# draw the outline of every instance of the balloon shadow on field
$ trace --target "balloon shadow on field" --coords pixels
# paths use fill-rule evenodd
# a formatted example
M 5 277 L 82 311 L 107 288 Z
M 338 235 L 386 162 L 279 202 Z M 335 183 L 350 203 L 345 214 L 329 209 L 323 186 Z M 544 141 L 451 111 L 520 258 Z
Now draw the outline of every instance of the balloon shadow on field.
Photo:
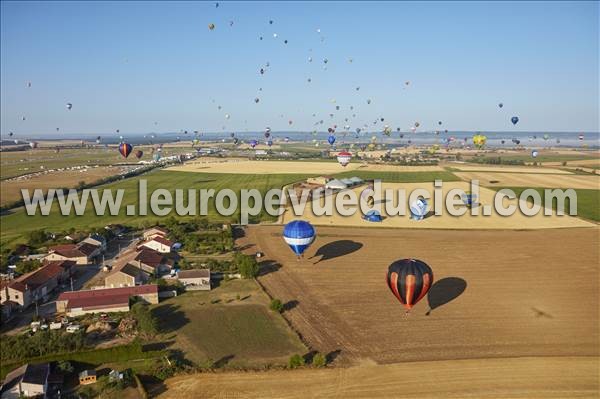
M 430 315 L 431 311 L 450 302 L 462 294 L 466 289 L 467 283 L 464 279 L 456 277 L 447 277 L 435 282 L 427 294 L 428 302 L 430 308 L 425 315 Z
M 310 259 L 320 256 L 321 258 L 314 264 L 324 261 L 332 259 L 338 257 L 347 255 L 357 251 L 364 246 L 361 243 L 349 240 L 339 240 L 324 245 L 318 249 L 314 255 Z

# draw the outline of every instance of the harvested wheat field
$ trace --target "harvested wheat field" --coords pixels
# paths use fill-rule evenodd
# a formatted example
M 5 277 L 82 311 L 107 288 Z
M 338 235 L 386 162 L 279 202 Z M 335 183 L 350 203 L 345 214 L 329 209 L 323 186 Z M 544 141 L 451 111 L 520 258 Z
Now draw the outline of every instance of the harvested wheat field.
M 74 188 L 79 182 L 92 183 L 107 177 L 115 175 L 123 171 L 123 167 L 99 167 L 95 168 L 90 168 L 74 170 L 69 170 L 41 173 L 13 179 L 0 182 L 0 189 L 2 194 L 0 205 L 4 205 L 22 199 L 21 193 L 21 189 L 27 189 L 32 192 L 36 189 L 42 189 L 45 193 L 49 188 L 58 189 L 65 187 L 68 188 Z
M 167 391 L 159 397 L 177 397 L 193 394 L 209 398 L 295 398 L 318 397 L 359 398 L 416 397 L 535 398 L 597 397 L 599 364 L 599 321 L 598 302 L 599 254 L 589 249 L 600 246 L 598 228 L 586 229 L 520 231 L 424 231 L 393 229 L 360 229 L 317 227 L 317 239 L 299 262 L 282 240 L 280 226 L 250 226 L 238 243 L 253 251 L 265 252 L 264 269 L 259 281 L 270 295 L 290 304 L 284 315 L 312 349 L 328 355 L 339 367 L 334 369 L 188 375 L 166 381 Z M 405 256 L 421 259 L 432 267 L 436 279 L 428 295 L 408 314 L 389 291 L 384 278 L 388 264 Z
M 351 364 L 366 360 L 382 363 L 416 361 L 534 356 L 599 356 L 599 253 L 590 249 L 600 247 L 599 228 L 539 230 L 531 231 L 458 231 L 387 229 L 358 229 L 317 227 L 317 238 L 299 262 L 281 238 L 281 226 L 247 227 L 242 244 L 255 244 L 251 251 L 261 250 L 274 263 L 259 280 L 272 296 L 297 305 L 284 314 L 312 348 L 324 353 L 339 351 L 342 362 Z M 417 258 L 432 266 L 435 280 L 428 297 L 418 303 L 409 316 L 389 291 L 384 278 L 388 264 L 401 258 Z
M 368 365 L 348 368 L 316 369 L 293 371 L 213 373 L 180 376 L 166 381 L 167 391 L 157 397 L 162 398 L 198 397 L 207 398 L 278 398 L 282 399 L 305 398 L 498 398 L 506 399 L 556 398 L 597 398 L 598 388 L 598 360 L 592 357 L 547 357 L 543 358 L 523 358 L 485 359 L 405 363 L 389 365 Z
M 517 210 L 512 216 L 504 217 L 495 212 L 493 208 L 496 191 L 480 186 L 478 200 L 479 216 L 472 216 L 469 209 L 463 216 L 452 216 L 444 208 L 441 216 L 432 215 L 420 221 L 411 220 L 408 208 L 408 201 L 410 193 L 417 189 L 426 189 L 432 196 L 434 192 L 433 182 L 428 183 L 382 183 L 382 190 L 391 189 L 395 192 L 399 189 L 404 189 L 406 193 L 406 216 L 386 216 L 386 206 L 398 206 L 398 195 L 394 193 L 393 200 L 384 198 L 375 200 L 375 204 L 381 206 L 381 212 L 385 220 L 376 223 L 363 220 L 360 208 L 352 216 L 343 216 L 334 211 L 331 216 L 316 216 L 313 210 L 314 206 L 313 201 L 307 201 L 306 208 L 302 212 L 300 217 L 316 225 L 369 227 L 373 228 L 384 227 L 424 229 L 494 229 L 498 230 L 511 229 L 535 229 L 585 227 L 592 227 L 596 224 L 572 216 L 557 216 L 554 211 L 552 216 L 545 216 L 543 210 L 533 216 L 526 216 Z M 471 190 L 469 182 L 444 182 L 442 189 L 443 199 L 451 189 L 460 189 L 465 192 Z M 280 218 L 280 223 L 286 223 L 298 217 L 294 215 L 291 203 Z M 504 206 L 519 204 L 518 199 L 512 200 L 504 199 Z M 483 208 L 492 207 L 490 216 L 483 216 Z M 353 189 L 358 199 L 364 186 Z M 336 197 L 342 194 L 338 194 L 327 197 L 335 204 Z M 431 213 L 433 201 L 428 199 Z M 325 204 L 325 198 L 320 198 L 321 204 Z M 464 207 L 458 204 L 457 208 Z M 565 213 L 569 211 L 567 207 Z
M 562 174 L 572 176 L 573 174 L 569 171 L 553 168 L 525 166 L 493 166 L 483 165 L 464 164 L 450 163 L 449 166 L 460 171 L 475 171 L 513 173 L 542 174 Z
M 591 189 L 600 189 L 600 176 L 586 175 L 561 174 L 553 175 L 555 174 L 531 173 L 527 174 L 521 173 L 504 173 L 477 171 L 471 172 L 454 172 L 454 174 L 464 180 L 479 180 L 480 184 L 486 186 L 513 187 L 533 187 L 556 188 Z
M 178 165 L 168 168 L 168 170 L 210 173 L 263 174 L 267 173 L 278 174 L 305 174 L 324 175 L 340 173 L 353 170 L 370 171 L 385 171 L 408 172 L 422 171 L 423 172 L 445 170 L 437 166 L 411 166 L 377 165 L 365 164 L 358 162 L 354 162 L 343 168 L 338 162 L 282 161 L 267 161 L 245 160 L 238 159 L 225 161 L 222 160 L 218 161 L 209 160 L 205 161 L 201 159 L 188 162 L 182 165 Z

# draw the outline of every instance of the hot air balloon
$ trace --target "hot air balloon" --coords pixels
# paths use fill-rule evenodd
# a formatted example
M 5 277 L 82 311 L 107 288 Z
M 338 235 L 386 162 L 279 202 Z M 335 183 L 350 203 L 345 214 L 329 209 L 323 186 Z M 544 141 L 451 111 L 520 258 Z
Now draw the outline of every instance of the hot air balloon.
M 305 251 L 311 244 L 314 241 L 316 234 L 314 227 L 308 222 L 299 220 L 294 220 L 285 225 L 283 233 L 283 237 L 285 241 L 299 258 L 300 258 Z
M 101 140 L 101 136 L 97 136 L 96 141 L 97 144 L 100 144 Z
M 548 134 L 544 134 L 543 137 L 543 138 L 546 142 L 550 137 Z
M 531 155 L 533 158 L 537 158 L 538 155 L 538 151 L 536 150 L 532 150 Z
M 118 149 L 121 155 L 125 158 L 127 158 L 130 154 L 133 148 L 131 145 L 132 144 L 124 143 L 125 142 L 121 143 L 120 144 L 118 148 Z
M 333 135 L 329 135 L 327 140 L 330 145 L 333 145 L 335 143 L 336 139 L 336 137 L 332 134 Z
M 258 143 L 257 140 L 251 140 L 250 143 L 249 143 L 252 148 L 255 148 Z
M 67 103 L 66 106 L 67 109 L 70 110 L 72 109 L 72 105 L 71 103 Z
M 579 134 L 578 139 L 581 141 L 585 140 L 584 139 L 584 134 Z
M 418 198 L 417 200 L 413 202 L 410 206 L 411 218 L 415 220 L 422 220 L 425 216 L 427 213 L 428 204 L 426 200 L 423 198 Z
M 15 134 L 13 132 L 9 132 L 9 137 L 11 137 Z
M 29 143 L 29 146 L 32 148 L 30 149 L 34 149 L 38 147 L 38 143 L 34 141 L 33 141 Z
M 153 154 L 153 160 L 154 162 L 158 162 L 161 158 L 161 154 L 160 151 L 158 151 Z
M 470 192 L 466 192 L 461 196 L 463 203 L 468 207 L 472 207 L 474 203 L 475 205 L 477 202 L 477 195 Z
M 136 158 L 140 159 L 143 155 L 143 151 L 139 150 L 138 149 L 135 153 Z
M 503 106 L 503 103 L 499 103 L 498 106 L 500 108 L 504 107 Z
M 215 26 L 213 23 L 209 23 L 208 26 L 209 30 L 214 30 Z
M 337 161 L 344 167 L 348 165 L 350 163 L 352 156 L 352 154 L 348 152 L 344 151 L 341 152 L 337 154 Z
M 265 143 L 270 147 L 271 147 L 273 143 L 272 140 L 269 140 Z
M 487 141 L 487 137 L 485 135 L 479 134 L 477 134 L 473 136 L 473 142 L 476 147 L 476 148 L 481 149 L 484 147 Z
M 387 284 L 393 294 L 405 307 L 408 313 L 412 307 L 426 295 L 432 285 L 434 279 L 432 270 L 427 264 L 422 261 L 414 259 L 403 259 L 394 262 L 389 266 L 386 278 Z
M 392 131 L 392 129 L 387 125 L 385 125 L 383 130 L 383 134 L 387 135 L 385 136 L 390 136 Z
M 289 142 L 290 138 L 289 137 L 285 137 L 284 140 L 284 142 L 287 142 L 285 143 Z
M 519 122 L 519 118 L 517 116 L 513 116 L 511 119 L 512 124 L 515 125 Z

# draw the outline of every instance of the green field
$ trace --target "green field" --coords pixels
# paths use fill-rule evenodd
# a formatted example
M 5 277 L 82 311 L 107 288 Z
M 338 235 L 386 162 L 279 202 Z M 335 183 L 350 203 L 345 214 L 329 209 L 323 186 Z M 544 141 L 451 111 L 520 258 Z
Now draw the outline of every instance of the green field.
M 53 149 L 37 149 L 29 151 L 2 152 L 0 156 L 0 179 L 4 180 L 8 178 L 40 171 L 41 165 L 46 169 L 51 169 L 87 165 L 109 165 L 115 163 L 122 162 L 123 159 L 114 148 L 108 149 L 85 149 L 63 149 L 58 153 Z
M 291 355 L 297 353 L 303 354 L 307 351 L 296 335 L 291 332 L 280 315 L 268 310 L 268 298 L 260 289 L 254 280 L 233 280 L 222 283 L 211 291 L 188 292 L 178 297 L 167 300 L 154 306 L 153 313 L 157 316 L 164 341 L 176 341 L 169 349 L 180 349 L 187 360 L 199 366 L 214 363 L 216 367 L 260 367 L 268 365 L 284 365 Z
M 586 219 L 593 221 L 600 222 L 600 190 L 582 189 L 575 189 L 577 196 L 577 216 Z M 527 187 L 489 187 L 497 191 L 503 189 L 512 189 L 518 197 Z M 544 198 L 544 190 L 547 188 L 533 188 L 538 192 L 543 200 Z M 565 204 L 565 212 L 567 215 L 569 208 L 569 201 L 567 200 Z M 554 201 L 552 209 L 556 210 L 556 201 Z
M 573 161 L 598 159 L 598 157 L 592 154 L 587 154 L 584 152 L 569 154 L 564 154 L 546 153 L 543 149 L 539 151 L 539 157 L 533 158 L 530 151 L 522 154 L 513 154 L 509 155 L 498 153 L 486 153 L 471 157 L 465 157 L 467 161 L 472 161 L 476 163 L 474 158 L 501 158 L 505 161 L 522 161 L 528 163 L 539 162 L 556 162 Z
M 101 189 L 123 189 L 124 193 L 120 213 L 114 216 L 109 215 L 107 210 L 105 216 L 94 215 L 91 197 L 83 215 L 79 216 L 72 214 L 68 216 L 61 216 L 56 199 L 49 216 L 40 215 L 28 216 L 22 208 L 13 210 L 0 218 L 2 227 L 0 240 L 1 244 L 10 245 L 23 240 L 23 235 L 32 230 L 45 229 L 49 232 L 59 232 L 71 229 L 84 230 L 99 228 L 111 223 L 120 223 L 135 226 L 160 221 L 161 217 L 154 215 L 148 206 L 148 216 L 126 216 L 126 205 L 138 205 L 138 184 L 141 177 L 137 177 L 97 187 Z M 281 188 L 285 185 L 306 179 L 309 175 L 297 174 L 271 174 L 257 175 L 245 174 L 197 173 L 156 170 L 142 176 L 147 180 L 148 193 L 160 188 L 168 190 L 174 196 L 175 188 L 184 190 L 184 204 L 187 204 L 187 188 L 214 190 L 230 189 L 238 193 L 242 189 L 257 189 L 263 193 L 272 188 Z M 386 182 L 431 182 L 436 179 L 447 181 L 460 181 L 454 174 L 445 171 L 433 172 L 372 172 L 350 171 L 334 175 L 338 178 L 356 176 L 366 179 L 374 179 L 379 178 Z M 212 197 L 208 203 L 207 216 L 210 220 L 235 222 L 239 220 L 239 206 L 232 216 L 222 216 L 217 213 L 214 205 L 215 201 Z M 264 212 L 250 222 L 272 221 L 276 219 Z M 177 216 L 173 210 L 172 215 Z
M 148 216 L 126 216 L 126 205 L 133 204 L 137 206 L 139 177 L 137 177 L 97 187 L 101 189 L 125 189 L 119 215 L 111 216 L 107 213 L 102 216 L 94 215 L 91 197 L 84 215 L 80 216 L 72 214 L 68 216 L 62 216 L 55 202 L 49 216 L 28 216 L 22 208 L 1 217 L 1 242 L 5 244 L 18 240 L 28 231 L 45 228 L 50 232 L 64 231 L 71 228 L 87 230 L 100 227 L 112 223 L 121 223 L 131 225 L 139 225 L 143 222 L 154 222 L 159 221 L 160 217 L 153 214 L 148 207 Z M 147 181 L 149 193 L 158 188 L 167 189 L 173 194 L 176 188 L 186 191 L 188 188 L 221 190 L 228 189 L 238 192 L 242 189 L 257 189 L 264 193 L 272 188 L 280 188 L 287 184 L 304 179 L 306 175 L 286 174 L 252 175 L 248 174 L 219 174 L 197 173 L 157 170 L 143 176 Z M 213 197 L 208 204 L 208 218 L 212 220 L 225 221 L 235 221 L 239 219 L 239 209 L 231 216 L 222 216 L 216 213 Z M 275 220 L 270 215 L 263 213 L 259 220 Z M 171 213 L 176 216 L 175 212 Z
M 102 147 L 86 148 L 63 148 L 57 153 L 54 148 L 45 147 L 27 151 L 22 151 L 0 152 L 0 180 L 36 172 L 40 172 L 42 166 L 46 169 L 53 169 L 87 165 L 110 165 L 123 162 L 136 163 L 139 161 L 148 161 L 152 160 L 151 146 L 144 146 L 135 146 L 133 151 L 142 150 L 143 156 L 139 159 L 132 154 L 126 160 L 122 157 L 115 146 L 106 148 Z M 181 147 L 171 147 L 163 149 L 163 156 L 185 153 L 191 151 L 191 147 L 183 146 Z

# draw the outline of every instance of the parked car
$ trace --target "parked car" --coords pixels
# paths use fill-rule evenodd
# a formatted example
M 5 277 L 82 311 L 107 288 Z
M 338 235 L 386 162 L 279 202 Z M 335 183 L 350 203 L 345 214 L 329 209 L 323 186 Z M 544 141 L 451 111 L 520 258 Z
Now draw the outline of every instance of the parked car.
M 76 324 L 72 324 L 66 327 L 66 332 L 70 333 L 74 333 L 79 331 L 81 327 L 80 325 Z
M 60 322 L 51 322 L 49 326 L 50 330 L 58 330 L 62 328 L 63 324 Z

